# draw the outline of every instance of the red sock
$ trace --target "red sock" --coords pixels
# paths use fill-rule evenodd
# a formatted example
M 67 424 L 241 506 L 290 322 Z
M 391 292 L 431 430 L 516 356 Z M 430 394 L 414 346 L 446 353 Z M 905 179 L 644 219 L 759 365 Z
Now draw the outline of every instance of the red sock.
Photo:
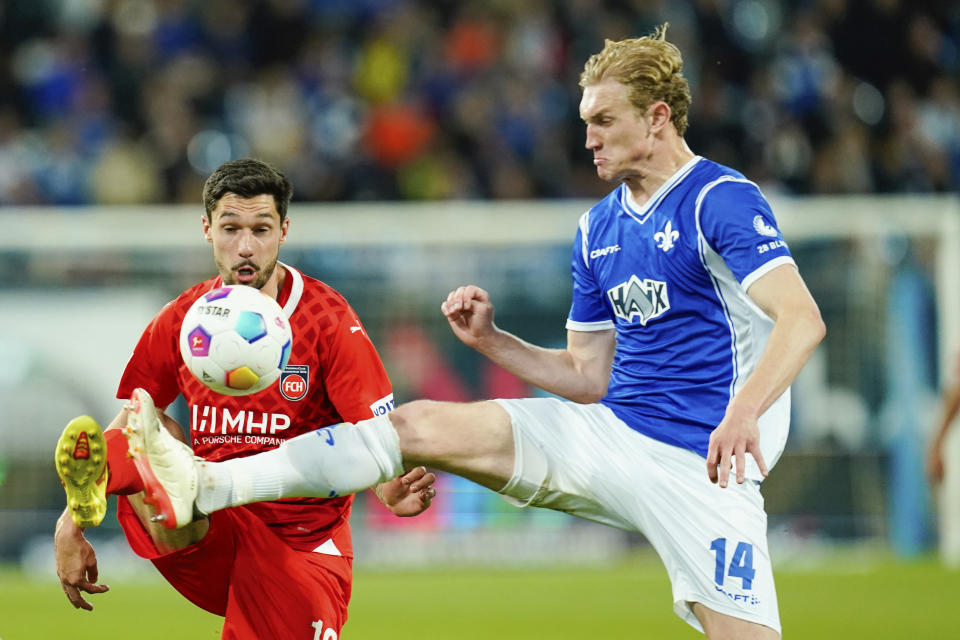
M 120 429 L 110 429 L 104 432 L 104 436 L 107 447 L 107 464 L 109 471 L 106 492 L 110 494 L 120 494 L 124 495 L 137 493 L 143 491 L 144 487 L 132 459 L 127 454 L 127 441 Z

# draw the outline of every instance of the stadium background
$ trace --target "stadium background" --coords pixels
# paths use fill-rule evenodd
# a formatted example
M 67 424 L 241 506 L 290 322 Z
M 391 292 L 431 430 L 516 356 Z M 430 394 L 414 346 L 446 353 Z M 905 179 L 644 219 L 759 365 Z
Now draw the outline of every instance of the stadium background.
M 13 631 L 32 615 L 11 595 L 21 591 L 72 621 L 53 574 L 51 535 L 63 498 L 49 459 L 51 445 L 66 419 L 83 412 L 107 421 L 117 409 L 112 393 L 133 342 L 159 305 L 214 268 L 198 229 L 202 180 L 220 162 L 247 154 L 262 157 L 282 167 L 295 182 L 291 241 L 280 257 L 340 289 L 358 310 L 387 364 L 399 401 L 421 397 L 462 400 L 536 393 L 455 342 L 437 310 L 449 287 L 471 280 L 493 292 L 500 325 L 537 344 L 562 345 L 569 294 L 569 245 L 578 215 L 609 188 L 594 176 L 577 113 L 579 69 L 604 40 L 643 35 L 665 20 L 684 55 L 694 98 L 688 139 L 694 151 L 742 170 L 769 195 L 802 271 L 825 315 L 828 337 L 795 387 L 794 425 L 785 457 L 765 486 L 774 550 L 790 590 L 791 571 L 831 569 L 824 581 L 841 584 L 836 572 L 874 576 L 851 590 L 903 581 L 915 562 L 925 567 L 901 614 L 878 627 L 917 626 L 937 594 L 957 593 L 958 575 L 933 561 L 940 519 L 922 469 L 939 387 L 952 378 L 960 335 L 960 247 L 960 10 L 955 3 L 887 0 L 705 0 L 685 2 L 322 0 L 214 1 L 166 0 L 8 0 L 0 5 L 0 414 L 0 565 L 0 638 L 46 636 Z M 621 569 L 649 551 L 642 539 L 550 512 L 518 511 L 461 479 L 445 476 L 434 509 L 414 521 L 393 520 L 361 496 L 356 509 L 358 592 L 396 575 L 402 588 L 416 594 L 449 567 L 471 579 L 463 593 L 478 598 L 487 575 L 470 567 L 497 567 L 503 593 L 546 570 L 541 592 L 563 582 L 554 571 L 574 571 L 570 581 L 619 591 Z M 130 557 L 110 516 L 95 538 L 104 581 L 153 584 L 152 568 Z M 653 586 L 654 612 L 678 638 L 691 635 L 671 615 L 663 579 Z M 107 598 L 123 598 L 120 589 L 98 600 L 97 620 L 112 620 Z M 577 616 L 561 607 L 550 612 L 574 635 Z M 355 602 L 353 625 L 379 611 Z M 639 562 L 639 575 L 660 576 L 655 562 Z M 189 618 L 189 605 L 172 597 L 168 608 Z M 832 621 L 821 601 L 809 615 Z M 498 628 L 501 637 L 524 637 L 522 630 Z M 642 629 L 648 613 L 631 621 Z

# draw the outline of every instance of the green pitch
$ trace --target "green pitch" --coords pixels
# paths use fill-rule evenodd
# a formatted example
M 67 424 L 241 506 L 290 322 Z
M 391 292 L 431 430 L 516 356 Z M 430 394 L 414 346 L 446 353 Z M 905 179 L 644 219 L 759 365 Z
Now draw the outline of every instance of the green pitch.
M 463 569 L 394 572 L 362 570 L 356 576 L 350 619 L 342 635 L 346 640 L 483 639 L 657 638 L 666 640 L 700 637 L 671 613 L 669 585 L 657 559 L 645 552 L 610 568 L 541 570 Z M 960 621 L 960 572 L 945 571 L 932 559 L 900 563 L 885 557 L 850 556 L 835 556 L 813 568 L 785 567 L 776 572 L 786 638 L 894 639 L 955 637 Z M 111 593 L 93 597 L 94 612 L 75 611 L 67 602 L 55 579 L 43 582 L 29 581 L 13 570 L 0 571 L 0 640 L 27 640 L 53 638 L 76 640 L 152 639 L 211 640 L 219 638 L 220 619 L 194 608 L 163 582 L 111 583 Z

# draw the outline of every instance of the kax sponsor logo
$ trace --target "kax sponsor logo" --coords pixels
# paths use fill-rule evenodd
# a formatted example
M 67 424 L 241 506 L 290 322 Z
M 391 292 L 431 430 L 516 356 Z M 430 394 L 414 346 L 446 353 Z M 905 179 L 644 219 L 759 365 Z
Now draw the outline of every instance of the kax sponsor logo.
M 278 382 L 281 394 L 286 399 L 292 401 L 298 401 L 304 398 L 307 394 L 309 383 L 309 365 L 298 365 L 288 364 L 284 369 Z
M 666 282 L 647 279 L 641 280 L 638 276 L 632 275 L 629 281 L 620 284 L 608 290 L 607 294 L 616 316 L 630 322 L 635 317 L 639 317 L 641 324 L 645 326 L 649 320 L 665 313 L 670 307 Z

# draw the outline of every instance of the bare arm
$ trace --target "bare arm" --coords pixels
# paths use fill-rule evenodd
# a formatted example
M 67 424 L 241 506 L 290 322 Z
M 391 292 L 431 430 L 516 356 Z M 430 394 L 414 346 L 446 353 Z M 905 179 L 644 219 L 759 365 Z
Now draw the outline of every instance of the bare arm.
M 711 435 L 707 458 L 708 474 L 712 482 L 718 482 L 722 488 L 727 485 L 731 461 L 735 460 L 736 482 L 744 482 L 745 453 L 753 455 L 762 473 L 767 475 L 767 467 L 759 448 L 759 430 L 756 421 L 791 384 L 825 334 L 825 327 L 818 308 L 795 267 L 791 265 L 781 265 L 760 278 L 746 292 L 760 308 L 774 320 L 774 327 L 756 368 L 727 407 L 725 417 Z
M 940 421 L 930 447 L 927 463 L 928 475 L 932 483 L 937 484 L 942 482 L 944 473 L 943 449 L 947 434 L 960 409 L 960 381 L 956 381 L 943 392 Z
M 533 345 L 497 327 L 494 322 L 494 308 L 486 291 L 473 285 L 460 287 L 451 293 L 440 307 L 456 336 L 462 341 L 526 382 L 573 401 L 583 403 L 596 402 L 606 394 L 616 341 L 613 329 L 593 332 L 568 331 L 566 349 L 548 349 Z
M 60 580 L 62 589 L 73 606 L 81 609 L 92 610 L 93 606 L 83 598 L 81 591 L 90 594 L 101 593 L 108 590 L 107 585 L 97 584 L 98 574 L 97 558 L 93 548 L 83 535 L 84 530 L 73 522 L 69 509 L 65 509 L 57 521 L 54 539 L 54 546 L 57 574 Z M 122 428 L 126 423 L 127 410 L 123 408 L 111 422 L 107 429 Z
M 54 545 L 57 573 L 66 596 L 74 607 L 92 611 L 93 607 L 83 596 L 81 592 L 93 594 L 106 592 L 110 588 L 98 583 L 98 566 L 95 551 L 83 534 L 84 530 L 74 523 L 68 509 L 65 509 L 57 521 L 54 540 Z M 178 422 L 160 410 L 158 414 L 166 428 L 179 440 L 184 441 L 184 434 Z M 126 426 L 128 410 L 123 407 L 106 429 L 122 428 Z

